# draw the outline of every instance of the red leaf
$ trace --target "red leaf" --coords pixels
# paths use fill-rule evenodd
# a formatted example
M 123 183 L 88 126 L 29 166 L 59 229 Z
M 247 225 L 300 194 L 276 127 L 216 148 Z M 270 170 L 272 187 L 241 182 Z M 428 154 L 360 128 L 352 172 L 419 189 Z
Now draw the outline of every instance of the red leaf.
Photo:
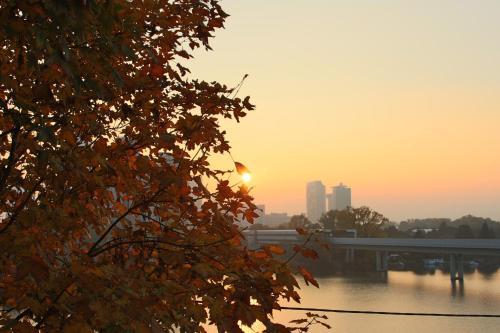
M 236 169 L 236 170 L 238 174 L 243 175 L 245 173 L 249 173 L 249 171 L 242 163 L 238 162 L 234 162 Z
M 164 75 L 164 70 L 163 66 L 162 66 L 158 64 L 153 64 L 151 67 L 151 72 L 150 70 L 151 75 L 155 77 L 159 77 L 163 75 Z
M 305 258 L 310 258 L 314 260 L 318 259 L 319 256 L 318 256 L 317 252 L 311 249 L 307 248 L 302 248 L 301 251 L 302 256 L 307 257 Z
M 303 277 L 307 285 L 310 283 L 319 288 L 319 286 L 318 282 L 314 279 L 312 275 L 307 269 L 303 267 L 299 267 L 299 271 L 300 273 Z
M 307 233 L 308 232 L 304 229 L 300 227 L 299 227 L 295 229 L 297 230 L 296 231 L 301 235 L 306 235 Z

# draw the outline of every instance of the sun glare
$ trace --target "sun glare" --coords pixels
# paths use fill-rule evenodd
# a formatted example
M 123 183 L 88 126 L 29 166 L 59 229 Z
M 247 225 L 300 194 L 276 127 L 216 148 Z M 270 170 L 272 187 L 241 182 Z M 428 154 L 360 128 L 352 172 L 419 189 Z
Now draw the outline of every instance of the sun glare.
M 241 177 L 242 177 L 242 181 L 245 183 L 246 183 L 250 182 L 252 177 L 250 173 L 246 172 L 244 173 L 243 173 Z

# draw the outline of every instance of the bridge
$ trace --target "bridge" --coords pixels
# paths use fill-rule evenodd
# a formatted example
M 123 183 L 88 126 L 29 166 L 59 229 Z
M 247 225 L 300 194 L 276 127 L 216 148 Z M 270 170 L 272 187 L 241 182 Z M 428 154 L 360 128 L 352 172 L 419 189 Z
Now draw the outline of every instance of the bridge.
M 452 281 L 463 281 L 464 264 L 463 259 L 463 255 L 494 256 L 500 256 L 500 239 L 416 239 L 394 238 L 377 238 L 333 237 L 331 231 L 320 231 L 323 240 L 331 244 L 333 249 L 346 249 L 346 261 L 352 262 L 354 258 L 354 250 L 368 250 L 376 252 L 376 270 L 384 272 L 388 270 L 388 254 L 391 252 L 403 252 L 424 253 L 443 254 L 450 255 L 450 277 Z M 252 230 L 243 232 L 249 245 L 254 246 L 258 246 L 271 243 L 286 244 L 296 244 L 304 241 L 304 236 L 299 235 L 295 230 Z

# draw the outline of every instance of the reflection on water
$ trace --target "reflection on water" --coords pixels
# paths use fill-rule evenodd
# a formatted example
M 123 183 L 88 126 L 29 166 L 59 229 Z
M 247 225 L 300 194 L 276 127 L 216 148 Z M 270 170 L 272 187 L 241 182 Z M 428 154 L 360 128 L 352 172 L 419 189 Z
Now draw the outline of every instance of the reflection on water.
M 452 283 L 451 288 L 451 292 L 452 296 L 464 297 L 464 290 L 465 290 L 463 281 L 461 281 L 459 282 Z
M 400 272 L 392 271 L 386 274 L 377 274 L 353 277 L 339 276 L 319 278 L 321 289 L 307 287 L 302 290 L 303 301 L 301 305 L 305 307 L 384 311 L 464 313 L 480 313 L 495 314 L 500 313 L 500 277 L 498 273 L 487 275 L 476 273 L 467 274 L 463 285 L 457 284 L 453 287 L 449 278 L 449 274 L 436 271 L 432 274 L 416 274 L 412 272 Z M 328 314 L 330 323 L 334 328 L 333 332 L 461 332 L 500 332 L 500 318 L 465 318 L 419 317 L 342 314 Z M 282 312 L 275 317 L 284 322 L 300 317 L 301 313 L 295 312 Z M 318 327 L 312 332 L 326 332 L 322 328 Z
M 453 288 L 448 274 L 437 270 L 426 274 L 416 274 L 412 272 L 392 271 L 385 273 L 375 273 L 363 276 L 335 276 L 318 278 L 320 289 L 312 287 L 302 287 L 302 302 L 299 306 L 308 307 L 341 309 L 407 312 L 473 313 L 500 314 L 500 273 L 485 275 L 477 272 L 466 274 L 464 285 L 456 284 Z M 500 318 L 472 318 L 428 317 L 340 314 L 328 313 L 328 322 L 333 328 L 330 332 L 321 327 L 314 327 L 311 333 L 334 332 L 372 332 L 437 333 L 500 332 Z M 296 311 L 284 311 L 274 316 L 278 321 L 285 323 L 301 317 L 303 313 Z M 255 324 L 252 330 L 246 332 L 259 332 L 261 328 Z M 216 332 L 214 328 L 208 328 L 209 333 Z M 298 306 L 295 302 L 290 306 Z

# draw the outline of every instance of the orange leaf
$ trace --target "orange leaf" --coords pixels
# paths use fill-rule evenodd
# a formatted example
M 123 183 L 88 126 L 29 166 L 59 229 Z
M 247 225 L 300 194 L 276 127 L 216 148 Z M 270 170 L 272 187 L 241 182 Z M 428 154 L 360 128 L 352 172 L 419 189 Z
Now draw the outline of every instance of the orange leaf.
M 258 259 L 264 259 L 269 257 L 269 255 L 263 251 L 258 251 L 253 253 L 253 256 Z
M 118 201 L 116 202 L 115 203 L 115 207 L 120 214 L 124 214 L 127 210 L 128 208 L 122 203 Z
M 155 77 L 159 77 L 163 75 L 164 74 L 164 70 L 163 66 L 157 64 L 153 64 L 151 67 L 151 72 L 150 70 L 151 75 Z
M 282 255 L 286 252 L 285 251 L 281 246 L 272 244 L 271 245 L 267 245 L 265 248 L 270 252 L 274 254 L 281 255 Z
M 302 248 L 301 251 L 302 256 L 313 259 L 318 259 L 319 256 L 318 256 L 317 252 L 311 249 L 307 248 Z
M 297 228 L 296 229 L 297 233 L 301 235 L 306 235 L 307 233 L 308 232 L 304 229 L 300 227 L 299 227 Z
M 245 173 L 249 173 L 249 171 L 246 166 L 239 162 L 234 162 L 236 169 L 237 173 L 241 175 L 243 175 Z
M 69 144 L 73 146 L 76 145 L 76 139 L 74 135 L 71 131 L 67 130 L 62 130 L 59 136 Z
M 303 267 L 299 267 L 299 271 L 303 277 L 307 285 L 310 283 L 319 288 L 319 286 L 318 282 L 314 279 L 312 275 L 307 269 Z

